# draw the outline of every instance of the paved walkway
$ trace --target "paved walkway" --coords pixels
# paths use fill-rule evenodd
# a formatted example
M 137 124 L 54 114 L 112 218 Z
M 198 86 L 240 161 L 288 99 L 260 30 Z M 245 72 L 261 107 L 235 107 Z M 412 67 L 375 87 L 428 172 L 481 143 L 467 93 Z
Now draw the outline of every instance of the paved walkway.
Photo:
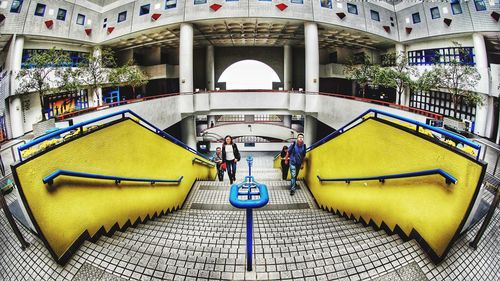
M 301 185 L 294 197 L 289 195 L 287 181 L 281 181 L 279 171 L 272 168 L 272 155 L 264 153 L 255 154 L 253 173 L 259 182 L 267 183 L 270 191 L 269 208 L 255 211 L 254 250 L 254 272 L 245 272 L 245 212 L 234 208 L 228 204 L 229 182 L 197 182 L 190 194 L 183 209 L 109 237 L 104 236 L 95 243 L 85 242 L 64 268 L 54 262 L 40 240 L 22 228 L 23 234 L 32 245 L 26 250 L 22 251 L 2 212 L 0 216 L 0 280 L 205 280 L 209 279 L 218 280 L 385 280 L 500 280 L 499 240 L 500 212 L 496 211 L 491 224 L 476 251 L 468 247 L 479 227 L 475 227 L 455 244 L 444 262 L 437 266 L 433 264 L 414 241 L 404 242 L 396 235 L 389 236 L 383 231 L 378 231 L 319 209 L 305 186 Z M 241 180 L 248 171 L 243 160 L 238 167 L 237 179 Z M 484 199 L 491 203 L 492 195 L 488 192 L 484 192 Z M 7 200 L 11 203 L 15 198 L 9 193 Z

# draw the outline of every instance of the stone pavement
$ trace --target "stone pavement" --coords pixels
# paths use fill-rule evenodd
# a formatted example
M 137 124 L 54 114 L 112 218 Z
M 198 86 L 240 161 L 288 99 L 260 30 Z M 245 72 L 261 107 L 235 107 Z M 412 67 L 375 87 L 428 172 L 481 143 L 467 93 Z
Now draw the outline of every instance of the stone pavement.
M 234 208 L 228 202 L 229 182 L 216 182 L 200 181 L 195 184 L 185 204 L 183 209 L 109 237 L 104 236 L 95 243 L 86 241 L 64 268 L 54 262 L 40 240 L 22 228 L 23 234 L 32 245 L 26 250 L 22 251 L 2 212 L 0 216 L 0 280 L 209 280 L 424 280 L 500 280 L 499 242 L 500 214 L 498 210 L 476 251 L 467 246 L 479 228 L 479 224 L 457 241 L 445 260 L 439 265 L 434 265 L 414 241 L 404 242 L 396 235 L 389 236 L 383 231 L 377 231 L 351 220 L 347 220 L 329 212 L 318 209 L 311 195 L 302 183 L 294 196 L 290 196 L 287 188 L 288 182 L 280 180 L 279 171 L 272 168 L 272 154 L 258 153 L 255 157 L 252 173 L 258 181 L 267 184 L 270 192 L 269 207 L 254 211 L 254 272 L 246 272 L 245 237 L 245 211 Z M 244 160 L 238 166 L 237 179 L 241 180 L 248 171 Z M 484 192 L 484 199 L 490 203 L 493 196 L 488 192 Z M 11 202 L 14 198 L 10 193 L 6 199 Z

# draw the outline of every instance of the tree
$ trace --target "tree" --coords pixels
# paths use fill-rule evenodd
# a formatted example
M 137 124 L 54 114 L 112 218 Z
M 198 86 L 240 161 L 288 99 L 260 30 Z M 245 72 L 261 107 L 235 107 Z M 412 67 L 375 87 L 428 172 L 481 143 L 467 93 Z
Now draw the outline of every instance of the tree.
M 133 96 L 136 97 L 136 88 L 147 84 L 149 77 L 136 65 L 134 65 L 133 61 L 129 61 L 126 65 L 117 68 L 113 70 L 110 79 L 110 83 L 114 84 L 123 85 L 127 85 L 131 86 L 133 92 Z
M 436 87 L 443 89 L 451 95 L 455 113 L 457 112 L 458 105 L 464 102 L 473 105 L 483 105 L 483 100 L 480 94 L 474 91 L 474 89 L 481 77 L 476 67 L 469 63 L 468 59 L 470 56 L 469 49 L 461 48 L 460 44 L 454 42 L 456 47 L 454 51 L 459 53 L 459 56 L 452 59 L 446 63 L 435 65 L 432 71 L 432 75 L 439 78 L 436 82 Z M 439 58 L 439 54 L 435 55 L 440 59 Z
M 360 85 L 363 97 L 365 97 L 366 88 L 372 80 L 374 72 L 378 70 L 379 66 L 373 65 L 370 59 L 366 54 L 362 53 L 362 55 L 356 58 L 351 59 L 345 68 L 344 72 L 347 78 L 351 80 L 354 80 Z
M 401 97 L 405 90 L 409 88 L 415 88 L 417 84 L 411 77 L 417 77 L 418 72 L 414 66 L 408 65 L 408 61 L 406 55 L 403 53 L 392 52 L 385 55 L 383 62 L 384 67 L 379 68 L 374 71 L 372 75 L 373 77 L 373 84 L 396 89 L 398 104 L 401 104 Z
M 109 49 L 102 49 L 90 54 L 87 59 L 80 67 L 81 72 L 80 79 L 81 82 L 91 87 L 95 96 L 96 96 L 98 101 L 98 105 L 102 104 L 101 103 L 102 99 L 98 92 L 98 88 L 108 84 L 111 78 L 112 68 L 116 68 L 116 62 L 113 51 Z
M 67 53 L 66 53 L 61 50 L 57 50 L 54 48 L 47 50 L 41 50 L 33 51 L 25 63 L 27 67 L 20 70 L 16 78 L 20 83 L 16 91 L 17 94 L 26 94 L 32 92 L 36 92 L 39 96 L 41 108 L 42 121 L 46 120 L 44 109 L 45 109 L 44 97 L 53 92 L 54 86 L 58 85 L 60 77 L 58 75 L 54 75 L 57 69 L 64 66 L 70 65 L 71 61 Z

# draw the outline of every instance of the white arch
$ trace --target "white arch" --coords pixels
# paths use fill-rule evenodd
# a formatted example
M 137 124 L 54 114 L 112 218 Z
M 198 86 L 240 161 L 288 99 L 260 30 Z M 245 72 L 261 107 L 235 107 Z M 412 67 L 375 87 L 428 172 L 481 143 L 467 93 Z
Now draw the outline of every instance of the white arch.
M 243 89 L 272 89 L 272 82 L 281 82 L 280 78 L 272 68 L 266 64 L 256 60 L 242 60 L 231 65 L 224 70 L 219 79 L 218 82 L 226 82 L 226 90 Z

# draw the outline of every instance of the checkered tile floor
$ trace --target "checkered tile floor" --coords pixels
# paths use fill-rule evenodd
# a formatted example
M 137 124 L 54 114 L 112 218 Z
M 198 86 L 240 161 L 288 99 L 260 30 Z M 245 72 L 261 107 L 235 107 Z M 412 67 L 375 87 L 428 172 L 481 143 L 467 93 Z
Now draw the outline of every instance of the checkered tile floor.
M 22 251 L 2 212 L 0 216 L 0 280 L 222 280 L 430 280 L 500 280 L 499 240 L 500 214 L 497 210 L 476 251 L 467 246 L 479 228 L 479 224 L 457 241 L 447 257 L 440 265 L 434 265 L 414 241 L 404 242 L 396 235 L 389 236 L 385 233 L 318 209 L 306 187 L 302 185 L 293 197 L 289 195 L 286 182 L 280 180 L 279 172 L 271 168 L 272 155 L 258 154 L 255 159 L 252 172 L 260 182 L 267 184 L 270 191 L 270 209 L 254 211 L 254 272 L 245 272 L 245 212 L 231 207 L 228 202 L 229 182 L 197 182 L 189 196 L 183 209 L 109 237 L 103 237 L 95 243 L 85 242 L 64 268 L 54 262 L 40 240 L 22 228 L 22 233 L 32 245 L 27 250 Z M 243 162 L 239 164 L 238 180 L 242 180 L 248 171 Z M 488 192 L 484 192 L 484 199 L 491 203 L 493 196 Z M 210 209 L 210 205 L 227 206 L 222 209 Z M 6 198 L 10 202 L 15 199 L 10 193 Z

